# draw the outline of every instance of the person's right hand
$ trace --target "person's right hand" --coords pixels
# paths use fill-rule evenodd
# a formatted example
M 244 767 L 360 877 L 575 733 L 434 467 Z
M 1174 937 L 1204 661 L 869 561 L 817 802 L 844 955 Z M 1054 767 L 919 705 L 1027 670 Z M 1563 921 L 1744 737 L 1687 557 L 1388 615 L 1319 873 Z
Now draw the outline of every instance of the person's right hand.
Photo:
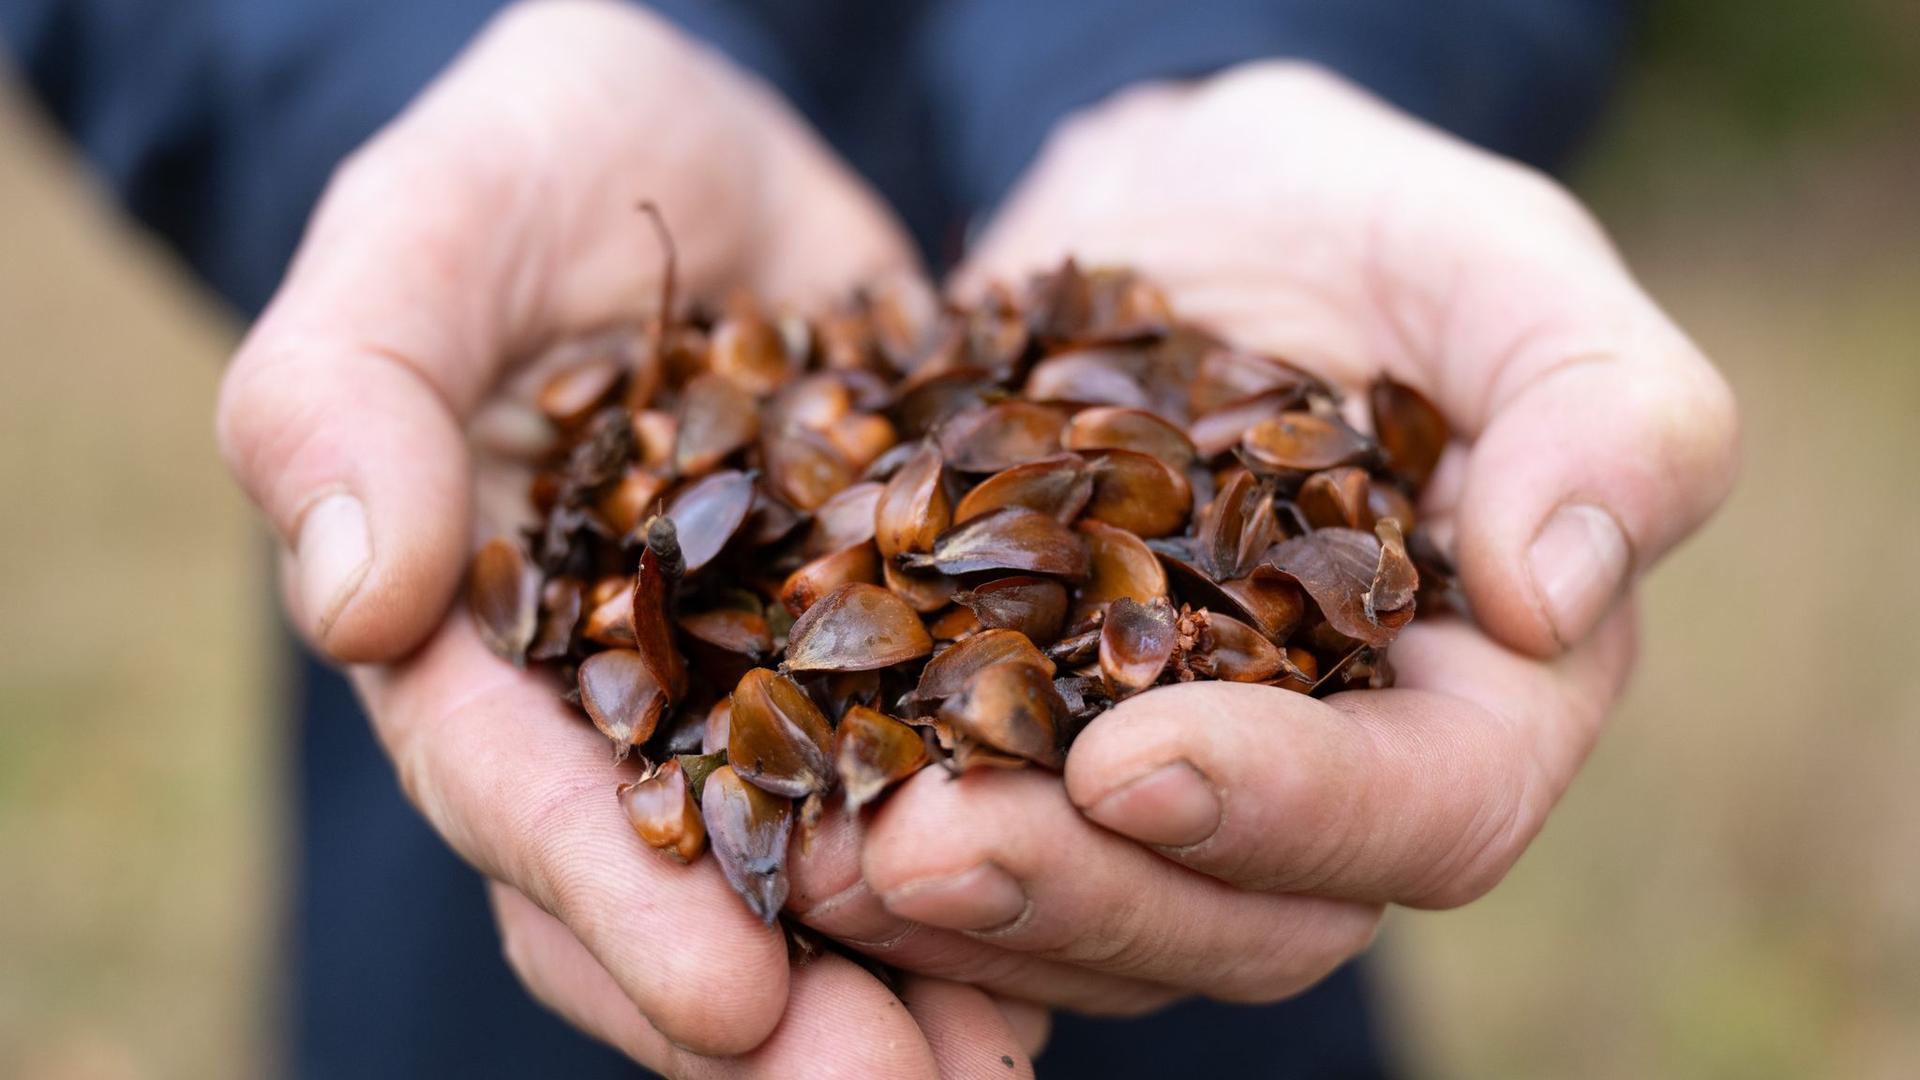
M 232 361 L 219 404 L 218 437 L 232 468 L 284 543 L 288 611 L 321 652 L 357 667 L 354 678 L 410 798 L 453 847 L 491 879 L 507 956 L 530 990 L 570 1020 L 649 1066 L 678 1075 L 1014 1076 L 1044 1033 L 1044 1014 L 953 983 L 907 979 L 900 998 L 852 963 L 832 957 L 790 973 L 781 933 L 759 924 L 731 894 L 713 860 L 683 870 L 639 850 L 616 804 L 605 741 L 566 712 L 549 680 L 505 666 L 483 648 L 463 610 L 446 615 L 470 550 L 474 472 L 464 428 L 518 362 L 550 342 L 642 319 L 658 295 L 661 254 L 633 203 L 651 197 L 676 228 L 684 294 L 711 296 L 732 284 L 803 305 L 869 280 L 916 271 L 912 253 L 884 208 L 771 93 L 631 4 L 551 1 L 511 7 L 421 100 L 338 171 L 281 290 Z

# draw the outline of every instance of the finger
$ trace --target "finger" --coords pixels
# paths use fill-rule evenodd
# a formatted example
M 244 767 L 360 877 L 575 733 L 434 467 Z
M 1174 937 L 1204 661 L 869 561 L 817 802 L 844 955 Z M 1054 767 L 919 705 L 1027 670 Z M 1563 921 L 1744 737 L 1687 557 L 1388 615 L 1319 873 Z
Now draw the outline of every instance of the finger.
M 894 793 L 874 821 L 863 856 L 864 878 L 895 916 L 962 932 L 1009 950 L 1240 1001 L 1273 1001 L 1306 988 L 1370 942 L 1380 913 L 1373 905 L 1247 892 L 1187 870 L 1086 822 L 1069 803 L 1057 777 L 1036 771 L 978 771 L 956 778 L 927 769 Z
M 1051 1013 L 1045 1008 L 1032 1002 L 996 995 L 994 1000 L 1008 1026 L 1029 1058 L 1037 1057 L 1045 1047 L 1050 1037 L 1051 1029 Z
M 613 978 L 562 923 L 509 886 L 490 881 L 488 891 L 506 960 L 518 979 L 535 998 L 582 1032 L 624 1053 L 638 1063 L 656 1071 L 665 1071 L 677 1051 L 646 1019 Z
M 705 1053 L 740 1053 L 760 1043 L 773 1029 L 787 1000 L 787 954 L 780 934 L 752 917 L 729 889 L 712 859 L 681 867 L 645 848 L 633 834 L 613 794 L 619 776 L 609 767 L 607 742 L 561 704 L 550 680 L 500 664 L 481 644 L 465 616 L 455 618 L 415 657 L 393 669 L 356 669 L 356 681 L 408 796 L 454 849 L 487 876 L 507 882 L 561 920 L 612 976 L 639 1010 L 677 1044 Z
M 1067 792 L 1095 823 L 1151 845 L 1180 863 L 1241 887 L 1445 908 L 1476 898 L 1498 881 L 1534 836 L 1590 748 L 1631 661 L 1631 619 L 1623 611 L 1587 644 L 1549 665 L 1507 650 L 1458 621 L 1411 627 L 1393 647 L 1400 688 L 1335 696 L 1323 701 L 1264 687 L 1225 683 L 1168 686 L 1128 701 L 1094 721 L 1076 740 L 1067 765 Z
M 1726 381 L 1634 281 L 1599 230 L 1570 196 L 1531 174 L 1490 166 L 1452 211 L 1428 205 L 1379 252 L 1381 278 L 1415 344 L 1417 366 L 1407 376 L 1425 385 L 1473 442 L 1456 519 L 1458 561 L 1477 619 L 1500 640 L 1536 656 L 1552 656 L 1586 639 L 1633 579 L 1704 522 L 1731 490 L 1738 462 L 1736 407 Z
M 627 999 L 616 982 L 562 923 L 510 888 L 496 883 L 489 889 L 509 965 L 536 998 L 584 1032 L 622 1051 L 640 1064 L 672 1077 L 759 1078 L 874 1076 L 935 1077 L 933 1053 L 900 1002 L 868 974 L 841 958 L 826 956 L 793 974 L 791 1003 L 773 1035 L 756 1050 L 739 1057 L 713 1058 L 671 1044 Z M 964 1056 L 970 1033 L 955 1029 L 943 1035 L 944 1051 Z M 971 1002 L 965 1003 L 967 1021 L 977 1019 Z
M 862 829 L 841 815 L 829 815 L 806 842 L 794 845 L 790 907 L 809 925 L 868 955 L 905 971 L 978 986 L 999 993 L 1093 1015 L 1132 1016 L 1158 1009 L 1181 996 L 1178 991 L 1155 983 L 1098 972 L 1082 966 L 1039 959 L 948 930 L 915 923 L 890 912 L 861 876 Z
M 1034 1074 L 1030 1056 L 994 999 L 976 988 L 949 981 L 909 975 L 903 980 L 898 993 L 932 1050 L 941 1080 L 991 1080 L 995 1078 L 1031 1078 Z

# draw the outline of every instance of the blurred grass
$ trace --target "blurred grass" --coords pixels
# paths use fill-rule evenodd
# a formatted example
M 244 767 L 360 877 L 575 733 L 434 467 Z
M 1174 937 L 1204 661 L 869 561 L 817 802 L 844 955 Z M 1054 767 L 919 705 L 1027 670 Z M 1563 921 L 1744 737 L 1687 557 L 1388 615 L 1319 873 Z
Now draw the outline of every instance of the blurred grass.
M 1531 852 L 1493 895 L 1459 913 L 1394 913 L 1383 949 L 1396 1003 L 1424 1071 L 1447 1077 L 1897 1078 L 1920 1068 L 1920 656 L 1908 613 L 1920 596 L 1920 564 L 1910 554 L 1920 519 L 1912 471 L 1920 456 L 1920 212 L 1913 195 L 1920 154 L 1920 8 L 1879 3 L 1752 5 L 1724 0 L 1657 5 L 1642 55 L 1611 121 L 1576 179 L 1643 280 L 1728 374 L 1743 404 L 1745 478 L 1723 514 L 1647 582 L 1640 673 L 1605 740 Z
M 1395 913 L 1381 951 L 1410 1056 L 1423 1074 L 1457 1078 L 1907 1077 L 1920 1059 L 1920 659 L 1906 612 L 1920 597 L 1913 466 L 1920 458 L 1920 223 L 1912 179 L 1920 170 L 1920 9 L 1903 0 L 1780 3 L 1692 0 L 1654 5 L 1643 50 L 1619 107 L 1577 179 L 1644 280 L 1731 376 L 1746 410 L 1747 475 L 1726 513 L 1647 583 L 1642 672 L 1609 735 L 1532 852 L 1493 896 L 1459 913 Z M 109 218 L 52 144 L 14 106 L 0 114 L 0 605 L 0 1077 L 253 1077 L 269 1058 L 280 814 L 273 654 L 260 546 L 214 457 L 208 425 L 213 385 L 232 332 L 156 253 Z
M 265 707 L 273 643 L 261 592 L 263 549 L 213 454 L 209 403 L 231 328 L 182 284 L 160 254 L 129 237 L 14 101 L 0 103 L 0 470 L 0 854 L 0 1077 L 258 1076 L 272 1019 L 265 1007 L 275 878 L 271 853 L 278 831 L 270 751 L 280 718 Z

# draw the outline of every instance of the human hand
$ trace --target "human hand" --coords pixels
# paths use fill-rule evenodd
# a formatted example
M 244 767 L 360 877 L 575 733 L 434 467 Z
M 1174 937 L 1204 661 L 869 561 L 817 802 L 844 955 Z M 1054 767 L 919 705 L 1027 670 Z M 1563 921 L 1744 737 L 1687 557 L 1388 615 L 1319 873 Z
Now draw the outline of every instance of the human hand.
M 1165 288 L 1176 311 L 1236 343 L 1289 358 L 1357 392 L 1382 371 L 1425 392 L 1445 412 L 1457 435 L 1419 511 L 1456 555 L 1476 621 L 1421 617 L 1392 646 L 1399 688 L 1315 699 L 1265 687 L 1210 682 L 1158 689 L 1121 704 L 1081 732 L 1068 759 L 1065 792 L 1048 776 L 987 771 L 951 781 L 930 769 L 895 793 L 874 818 L 861 852 L 816 868 L 814 923 L 871 944 L 874 955 L 964 978 L 980 978 L 997 950 L 1161 987 L 1242 1001 L 1289 995 L 1367 944 L 1383 903 L 1446 908 L 1491 889 L 1528 845 L 1592 745 L 1633 661 L 1630 582 L 1703 521 L 1728 491 L 1736 468 L 1734 404 L 1718 374 L 1634 283 L 1591 218 L 1552 182 L 1403 117 L 1342 82 L 1301 65 L 1262 62 L 1193 86 L 1136 89 L 1066 125 L 993 223 L 958 279 L 961 293 L 1054 267 L 1067 254 L 1087 265 L 1128 264 Z
M 285 544 L 286 605 L 301 629 L 330 657 L 359 665 L 354 678 L 409 796 L 454 848 L 491 879 L 507 954 L 529 988 L 568 1019 L 658 1070 L 691 1075 L 1006 1075 L 1044 1035 L 1044 1015 L 940 980 L 909 980 L 900 1001 L 863 969 L 832 956 L 791 974 L 782 937 L 745 912 L 711 861 L 683 869 L 639 851 L 613 797 L 604 741 L 568 714 L 548 680 L 504 666 L 482 646 L 464 612 L 446 615 L 470 550 L 476 467 L 464 429 L 523 361 L 552 342 L 642 320 L 659 292 L 661 255 L 633 201 L 646 194 L 677 224 L 682 290 L 707 297 L 735 284 L 803 305 L 916 267 L 906 242 L 883 209 L 772 94 L 631 4 L 555 1 L 509 8 L 431 90 L 337 173 L 281 291 L 242 346 L 223 385 L 217 428 L 228 462 Z

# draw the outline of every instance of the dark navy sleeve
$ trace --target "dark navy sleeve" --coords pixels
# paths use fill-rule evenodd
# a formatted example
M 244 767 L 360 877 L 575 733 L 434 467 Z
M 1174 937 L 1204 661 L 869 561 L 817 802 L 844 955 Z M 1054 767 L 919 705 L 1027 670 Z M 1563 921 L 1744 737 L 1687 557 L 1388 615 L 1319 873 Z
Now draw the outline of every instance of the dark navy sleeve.
M 939 0 L 918 44 L 932 89 L 939 144 L 952 157 L 944 163 L 962 201 L 973 210 L 989 206 L 1012 184 L 1058 119 L 1136 81 L 1201 76 L 1233 64 L 1264 58 L 1299 58 L 1328 67 L 1414 114 L 1496 151 L 1548 168 L 1560 161 L 1596 116 L 1627 38 L 1634 5 L 1626 0 L 1113 0 L 1087 4 L 1041 3 L 1031 0 Z
M 199 275 L 244 312 L 257 311 L 268 299 L 335 164 L 400 110 L 446 64 L 506 0 L 0 0 L 0 41 L 31 90 L 131 213 L 173 245 Z M 647 5 L 779 83 L 779 57 L 754 24 L 719 0 L 662 0 Z

